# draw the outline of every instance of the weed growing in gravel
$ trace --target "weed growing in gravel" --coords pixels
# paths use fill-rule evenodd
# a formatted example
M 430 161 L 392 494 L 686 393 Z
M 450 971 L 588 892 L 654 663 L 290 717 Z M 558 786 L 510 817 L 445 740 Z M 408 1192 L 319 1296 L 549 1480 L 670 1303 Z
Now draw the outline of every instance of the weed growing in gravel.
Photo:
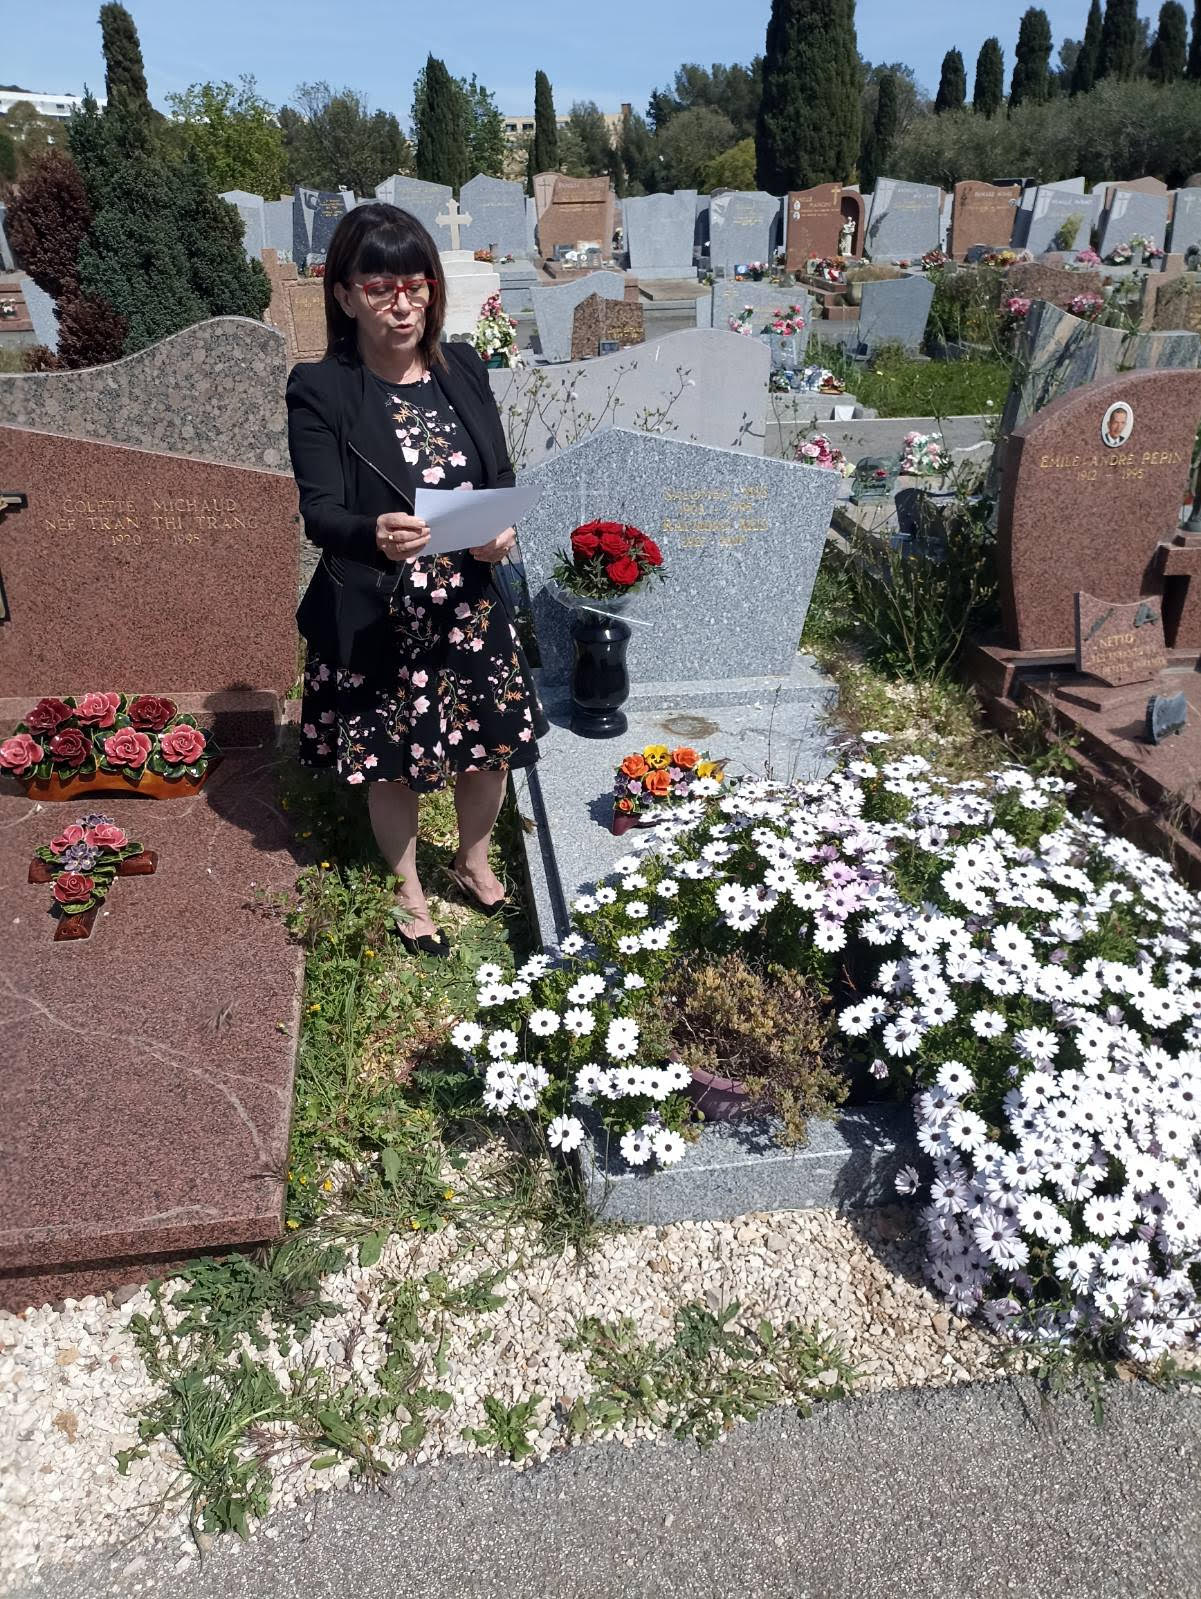
M 463 1428 L 463 1437 L 484 1447 L 497 1449 L 517 1463 L 533 1454 L 533 1447 L 529 1440 L 529 1433 L 537 1428 L 536 1412 L 543 1401 L 541 1395 L 535 1393 L 508 1406 L 493 1395 L 486 1395 L 482 1401 L 487 1421 L 483 1428 Z
M 695 1300 L 676 1309 L 674 1341 L 664 1347 L 639 1336 L 631 1317 L 608 1322 L 588 1316 L 566 1349 L 584 1352 L 597 1391 L 590 1399 L 578 1399 L 571 1413 L 572 1434 L 604 1433 L 639 1420 L 706 1447 L 740 1421 L 751 1421 L 767 1408 L 789 1402 L 805 1417 L 815 1401 L 845 1397 L 855 1376 L 838 1346 L 815 1328 L 790 1322 L 777 1331 L 766 1317 L 752 1327 L 739 1321 L 741 1306 L 735 1301 L 717 1313 Z

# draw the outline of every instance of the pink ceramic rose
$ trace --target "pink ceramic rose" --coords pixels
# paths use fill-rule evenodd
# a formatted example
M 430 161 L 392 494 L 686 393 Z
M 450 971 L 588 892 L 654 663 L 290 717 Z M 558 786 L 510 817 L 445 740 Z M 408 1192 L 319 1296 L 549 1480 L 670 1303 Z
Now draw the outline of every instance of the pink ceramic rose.
M 128 837 L 124 830 L 113 823 L 102 823 L 87 829 L 83 839 L 89 846 L 120 849 L 127 843 Z
M 206 743 L 205 735 L 198 729 L 182 722 L 163 733 L 160 740 L 160 747 L 164 760 L 172 764 L 192 764 L 203 755 Z
M 131 727 L 121 729 L 110 735 L 104 741 L 105 756 L 112 766 L 142 767 L 151 753 L 152 741 L 148 735 Z
M 113 692 L 91 692 L 83 696 L 76 705 L 75 716 L 80 723 L 104 728 L 113 726 L 121 701 L 120 694 Z
M 62 833 L 51 841 L 50 847 L 53 852 L 60 855 L 73 845 L 83 842 L 85 837 L 84 829 L 76 823 L 65 827 Z
M 64 723 L 71 719 L 73 712 L 61 699 L 54 697 L 43 697 L 26 716 L 25 721 L 29 731 L 36 734 L 53 733 Z
M 27 733 L 23 732 L 14 735 L 0 743 L 0 769 L 19 777 L 24 775 L 39 763 L 44 755 L 43 746 Z
M 65 872 L 57 875 L 54 883 L 53 894 L 56 901 L 61 904 L 72 904 L 83 903 L 91 897 L 94 886 L 93 878 L 77 873 Z

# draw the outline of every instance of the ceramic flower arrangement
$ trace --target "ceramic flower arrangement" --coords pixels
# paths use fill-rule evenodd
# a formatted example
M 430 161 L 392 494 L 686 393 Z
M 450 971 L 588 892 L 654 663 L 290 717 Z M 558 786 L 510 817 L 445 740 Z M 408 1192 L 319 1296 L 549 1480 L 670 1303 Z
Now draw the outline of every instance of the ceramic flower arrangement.
M 24 783 L 28 791 L 44 799 L 69 799 L 89 791 L 109 791 L 132 787 L 156 797 L 173 797 L 196 793 L 220 756 L 211 734 L 200 729 L 192 715 L 181 713 L 173 700 L 157 695 L 94 691 L 78 697 L 43 696 L 0 746 L 0 771 Z
M 522 360 L 516 337 L 517 322 L 504 311 L 500 295 L 495 293 L 483 302 L 473 337 L 473 345 L 487 366 L 513 368 L 519 366 Z
M 911 476 L 930 477 L 940 475 L 946 471 L 950 464 L 944 444 L 932 435 L 912 431 L 905 436 L 900 461 L 900 473 Z
M 768 263 L 760 261 L 754 261 L 735 265 L 735 281 L 761 281 L 768 273 L 770 269 Z
M 791 336 L 803 331 L 806 325 L 802 306 L 791 304 L 783 309 L 774 309 L 767 316 L 762 330 L 756 330 L 754 323 L 756 308 L 748 305 L 740 311 L 729 316 L 727 324 L 730 330 L 743 336 L 754 337 L 759 332 Z
M 660 819 L 671 807 L 689 799 L 712 798 L 721 791 L 726 763 L 725 759 L 715 759 L 688 746 L 649 745 L 624 757 L 615 774 L 612 832 L 619 836 L 633 826 L 648 825 Z
M 1084 249 L 1077 251 L 1074 257 L 1074 265 L 1093 267 L 1101 265 L 1101 258 L 1097 251 L 1089 247 Z
M 1001 308 L 1003 319 L 1011 325 L 1023 321 L 1028 315 L 1033 302 L 1030 298 L 1021 296 L 1009 296 L 1002 301 Z
M 116 876 L 153 875 L 157 864 L 157 855 L 129 837 L 109 815 L 87 812 L 48 843 L 37 849 L 29 871 L 29 882 L 52 885 L 52 913 L 58 921 L 55 941 L 89 937 L 97 910 L 103 904 Z
M 939 268 L 946 265 L 950 258 L 943 250 L 936 248 L 928 251 L 921 258 L 921 267 L 927 271 L 934 268 Z
M 1096 292 L 1087 291 L 1074 296 L 1068 301 L 1067 310 L 1072 314 L 1078 317 L 1090 320 L 1096 318 L 1103 309 L 1105 304 L 1104 297 Z
M 571 596 L 584 599 L 611 599 L 634 593 L 653 576 L 662 579 L 662 555 L 658 545 L 637 528 L 617 521 L 597 520 L 578 526 L 570 536 L 570 552 L 561 551 L 553 575 L 560 588 Z
M 818 433 L 797 442 L 792 459 L 803 465 L 834 470 L 845 476 L 850 469 L 844 452 L 832 444 L 826 435 Z

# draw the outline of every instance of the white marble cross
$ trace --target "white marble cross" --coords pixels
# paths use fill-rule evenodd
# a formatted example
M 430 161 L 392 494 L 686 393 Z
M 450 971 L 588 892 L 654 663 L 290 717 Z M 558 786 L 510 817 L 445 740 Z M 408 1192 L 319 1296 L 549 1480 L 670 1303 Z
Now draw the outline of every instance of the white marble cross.
M 460 210 L 458 201 L 452 196 L 448 203 L 446 212 L 436 218 L 437 223 L 448 227 L 451 239 L 451 249 L 458 252 L 460 248 L 460 228 L 469 225 L 472 221 L 472 216 Z

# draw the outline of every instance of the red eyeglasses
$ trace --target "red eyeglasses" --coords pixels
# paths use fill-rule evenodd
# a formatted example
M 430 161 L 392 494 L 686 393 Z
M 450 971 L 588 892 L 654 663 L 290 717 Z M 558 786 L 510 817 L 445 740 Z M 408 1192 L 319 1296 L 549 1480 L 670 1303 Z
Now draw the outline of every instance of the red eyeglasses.
M 374 278 L 359 284 L 368 303 L 374 309 L 384 309 L 394 305 L 402 294 L 412 306 L 424 306 L 430 303 L 437 288 L 436 280 L 425 277 L 404 279 L 392 279 Z

